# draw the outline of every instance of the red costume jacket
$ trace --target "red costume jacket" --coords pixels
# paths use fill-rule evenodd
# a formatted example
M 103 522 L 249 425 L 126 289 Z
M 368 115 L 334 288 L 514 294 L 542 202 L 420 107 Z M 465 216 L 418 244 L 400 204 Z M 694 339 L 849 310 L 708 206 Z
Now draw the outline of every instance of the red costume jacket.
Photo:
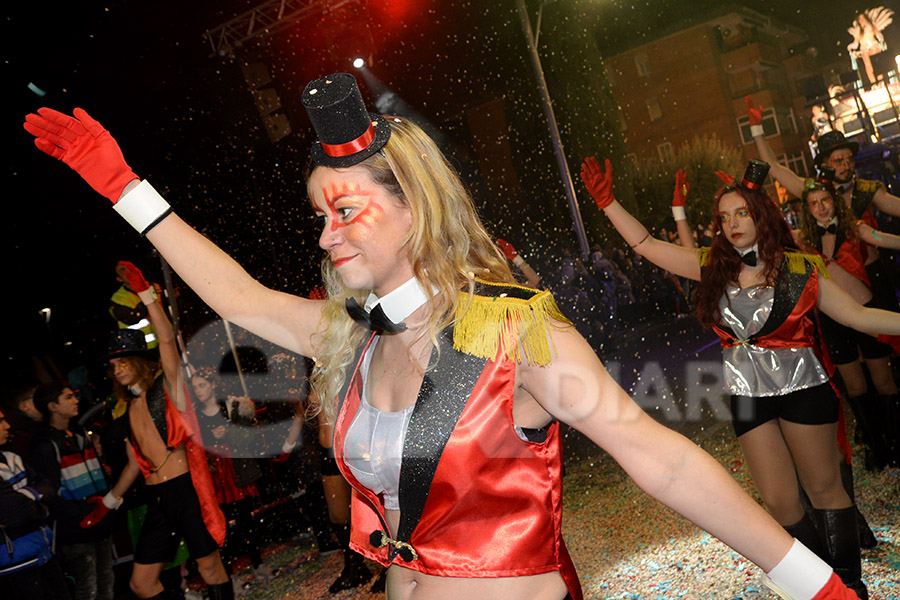
M 387 528 L 382 498 L 361 486 L 343 462 L 344 438 L 360 404 L 361 377 L 358 370 L 361 358 L 372 337 L 360 350 L 345 384 L 335 428 L 334 450 L 340 470 L 353 487 L 351 548 L 383 565 L 396 564 L 431 575 L 454 577 L 512 577 L 559 571 L 572 597 L 579 600 L 583 594 L 561 534 L 562 464 L 559 423 L 553 422 L 536 441 L 525 441 L 515 432 L 512 414 L 516 364 L 512 356 L 519 348 L 494 342 L 495 351 L 488 360 L 482 348 L 479 356 L 453 348 L 460 345 L 459 331 L 468 325 L 457 321 L 456 337 L 450 329 L 439 335 L 440 361 L 426 373 L 407 430 L 400 473 L 400 524 L 396 532 Z M 514 334 L 535 323 L 547 344 L 546 314 L 565 321 L 549 294 L 515 286 L 480 284 L 478 296 L 494 299 L 487 310 L 500 310 L 506 323 L 515 323 Z M 438 358 L 434 350 L 431 365 Z
M 223 546 L 226 530 L 226 522 L 218 503 L 200 433 L 193 407 L 189 399 L 185 412 L 178 411 L 166 392 L 162 376 L 158 375 L 147 394 L 148 409 L 160 435 L 164 438 L 169 449 L 185 446 L 191 479 L 199 500 L 205 525 L 210 534 L 219 546 Z M 144 457 L 135 438 L 132 434 L 130 437 L 136 460 L 145 479 L 156 467 Z M 185 396 L 189 398 L 186 388 Z

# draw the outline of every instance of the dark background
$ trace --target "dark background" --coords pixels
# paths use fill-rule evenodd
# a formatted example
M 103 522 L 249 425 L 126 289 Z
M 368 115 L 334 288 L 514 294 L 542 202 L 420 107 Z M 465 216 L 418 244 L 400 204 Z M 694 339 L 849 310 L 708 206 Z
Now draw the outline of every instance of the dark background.
M 1 224 L 6 319 L 0 337 L 4 380 L 32 374 L 33 356 L 48 356 L 63 371 L 101 356 L 113 321 L 107 314 L 108 300 L 117 287 L 112 266 L 123 258 L 137 263 L 153 280 L 161 280 L 160 263 L 150 247 L 68 168 L 39 152 L 21 126 L 25 114 L 45 105 L 67 113 L 80 105 L 112 132 L 137 175 L 149 179 L 183 218 L 214 240 L 268 286 L 303 295 L 318 283 L 319 248 L 302 181 L 312 135 L 298 99 L 306 81 L 334 71 L 352 71 L 348 60 L 361 53 L 372 58 L 371 72 L 446 136 L 444 147 L 475 193 L 477 205 L 492 231 L 533 255 L 567 246 L 577 251 L 513 0 L 475 0 L 468 2 L 417 0 L 354 2 L 315 15 L 242 48 L 234 60 L 213 55 L 202 34 L 261 2 L 203 0 L 142 2 L 115 0 L 101 3 L 7 3 L 3 24 L 4 137 L 6 148 L 3 176 L 5 214 Z M 579 29 L 595 42 L 596 60 L 677 30 L 727 9 L 714 0 L 555 1 L 545 5 L 540 49 L 551 91 L 585 76 L 579 61 L 569 61 L 552 37 Z M 466 110 L 503 98 L 514 160 L 522 182 L 505 197 L 485 197 L 482 181 L 492 174 L 478 171 L 466 125 Z M 821 59 L 846 59 L 847 28 L 857 11 L 874 6 L 848 2 L 762 1 L 747 6 L 806 29 Z M 245 60 L 267 64 L 294 133 L 274 145 L 267 139 L 237 62 Z M 186 287 L 176 282 L 184 329 L 190 335 L 213 317 Z M 52 308 L 49 325 L 38 313 L 43 306 Z M 28 89 L 29 82 L 46 92 L 42 98 Z M 564 138 L 575 124 L 561 121 Z M 527 3 L 533 20 L 539 3 Z M 900 23 L 886 30 L 890 42 Z M 589 107 L 594 98 L 574 99 Z

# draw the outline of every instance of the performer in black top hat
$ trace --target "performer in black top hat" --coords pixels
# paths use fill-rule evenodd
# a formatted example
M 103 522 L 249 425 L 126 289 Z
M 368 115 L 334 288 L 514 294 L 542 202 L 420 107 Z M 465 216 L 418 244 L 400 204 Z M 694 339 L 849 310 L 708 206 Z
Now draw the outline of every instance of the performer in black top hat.
M 730 391 L 733 424 L 753 479 L 769 511 L 784 528 L 829 562 L 844 582 L 862 598 L 868 597 L 862 580 L 855 507 L 842 485 L 835 442 L 841 401 L 830 380 L 831 364 L 818 346 L 816 308 L 844 325 L 863 331 L 883 331 L 900 322 L 900 314 L 863 307 L 829 279 L 821 257 L 799 253 L 780 209 L 764 190 L 768 164 L 752 160 L 742 178 L 719 189 L 713 204 L 714 240 L 709 249 L 686 248 L 656 239 L 613 198 L 611 166 L 607 159 L 605 172 L 593 157 L 583 163 L 582 177 L 588 189 L 617 230 L 636 252 L 672 274 L 699 280 L 694 297 L 698 321 L 717 332 L 722 342 L 726 384 Z M 798 492 L 798 474 L 815 510 L 812 516 L 805 512 Z
M 300 298 L 262 286 L 220 250 L 178 218 L 145 180 L 139 183 L 106 130 L 79 108 L 72 117 L 45 108 L 26 119 L 40 149 L 72 166 L 158 248 L 183 279 L 222 317 L 290 350 L 316 359 L 314 379 L 323 419 L 334 425 L 334 454 L 342 474 L 354 486 L 351 547 L 387 567 L 387 589 L 390 596 L 561 599 L 583 596 L 562 536 L 560 420 L 564 420 L 611 453 L 645 489 L 760 565 L 790 599 L 853 598 L 829 567 L 788 534 L 752 500 L 717 462 L 687 439 L 652 420 L 611 378 L 587 343 L 563 317 L 549 293 L 516 286 L 505 259 L 477 217 L 471 198 L 433 141 L 407 119 L 385 116 L 390 133 L 364 107 L 352 76 L 335 74 L 310 82 L 302 94 L 320 141 L 313 148 L 306 190 L 323 227 L 318 242 L 327 255 L 322 262 L 327 300 Z M 900 329 L 900 319 L 880 322 Z

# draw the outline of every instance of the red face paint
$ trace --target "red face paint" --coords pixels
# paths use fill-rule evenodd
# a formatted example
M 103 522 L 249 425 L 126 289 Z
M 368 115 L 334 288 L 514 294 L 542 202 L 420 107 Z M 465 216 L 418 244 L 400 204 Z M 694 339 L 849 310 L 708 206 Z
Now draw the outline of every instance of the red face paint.
M 329 218 L 331 231 L 334 232 L 343 227 L 353 224 L 359 224 L 369 229 L 375 226 L 378 217 L 384 213 L 384 209 L 372 198 L 375 193 L 362 190 L 358 184 L 351 187 L 345 181 L 338 184 L 334 184 L 328 189 L 322 189 L 322 194 L 330 213 Z M 343 196 L 352 196 L 366 198 L 367 205 L 350 220 L 346 222 L 341 222 L 339 213 L 334 204 Z

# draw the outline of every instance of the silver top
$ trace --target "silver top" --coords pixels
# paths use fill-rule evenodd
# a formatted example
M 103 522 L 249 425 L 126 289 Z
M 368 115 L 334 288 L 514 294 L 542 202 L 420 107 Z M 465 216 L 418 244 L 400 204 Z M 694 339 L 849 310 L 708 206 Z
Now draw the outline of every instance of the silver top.
M 726 385 L 731 394 L 749 396 L 776 396 L 826 383 L 829 377 L 811 347 L 772 349 L 763 348 L 747 343 L 741 343 L 729 348 L 723 348 L 723 359 Z M 744 289 L 729 284 L 720 302 L 722 320 L 734 333 L 736 339 L 745 341 L 761 330 L 771 313 L 774 300 L 774 288 L 767 286 L 760 286 Z

